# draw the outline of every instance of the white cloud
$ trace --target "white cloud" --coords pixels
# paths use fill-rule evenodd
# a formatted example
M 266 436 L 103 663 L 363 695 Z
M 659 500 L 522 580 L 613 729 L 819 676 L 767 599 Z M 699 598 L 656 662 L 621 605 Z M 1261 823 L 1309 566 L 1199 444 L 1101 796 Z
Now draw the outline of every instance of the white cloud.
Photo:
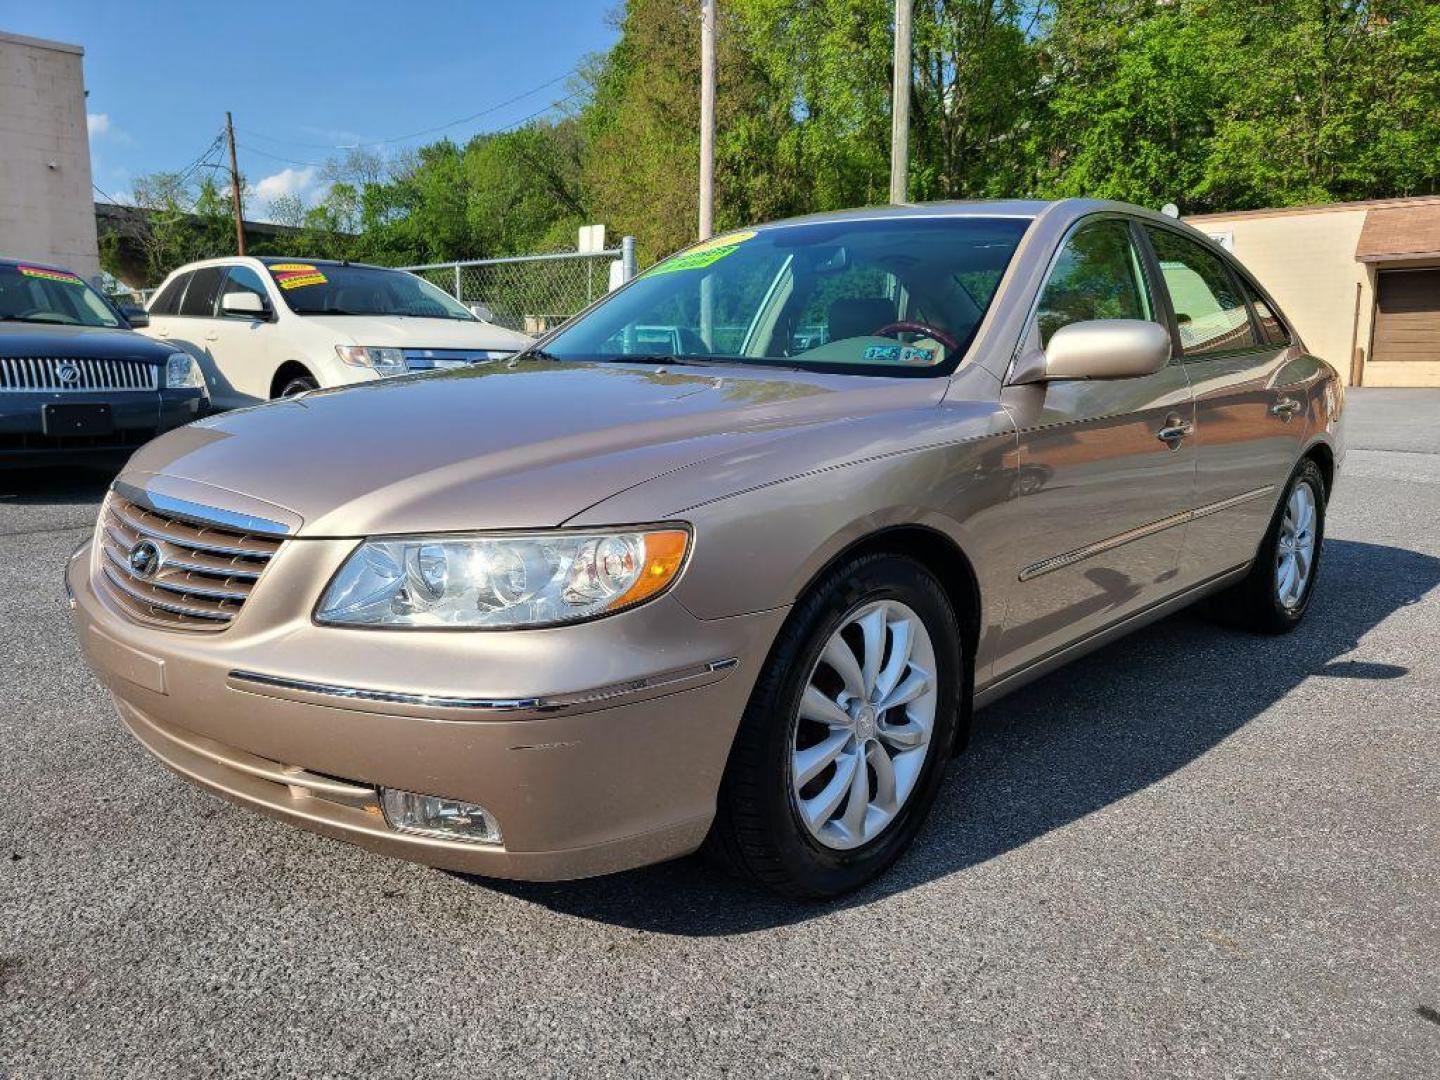
M 92 138 L 106 135 L 111 130 L 111 122 L 107 113 L 87 113 L 87 127 L 88 133 Z
M 307 202 L 314 193 L 318 170 L 313 167 L 294 168 L 287 167 L 279 172 L 263 178 L 254 184 L 253 191 L 258 198 L 270 202 L 284 196 L 295 196 Z

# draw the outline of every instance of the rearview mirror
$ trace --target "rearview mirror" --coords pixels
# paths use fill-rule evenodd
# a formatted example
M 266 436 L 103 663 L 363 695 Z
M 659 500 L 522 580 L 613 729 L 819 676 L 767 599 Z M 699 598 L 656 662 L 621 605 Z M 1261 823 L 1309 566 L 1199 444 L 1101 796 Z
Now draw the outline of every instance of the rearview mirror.
M 226 315 L 248 316 L 254 318 L 264 318 L 268 313 L 268 307 L 263 298 L 253 292 L 243 291 L 236 291 L 223 294 L 221 305 L 222 312 Z
M 148 327 L 149 323 L 148 313 L 142 308 L 132 305 L 125 305 L 120 308 L 121 313 L 132 329 Z
M 1109 379 L 1135 377 L 1153 374 L 1165 366 L 1171 356 L 1172 344 L 1169 331 L 1157 323 L 1141 320 L 1112 319 L 1082 321 L 1068 324 L 1055 331 L 1044 351 L 1036 351 L 1022 358 L 1012 382 L 1025 383 L 1067 379 Z

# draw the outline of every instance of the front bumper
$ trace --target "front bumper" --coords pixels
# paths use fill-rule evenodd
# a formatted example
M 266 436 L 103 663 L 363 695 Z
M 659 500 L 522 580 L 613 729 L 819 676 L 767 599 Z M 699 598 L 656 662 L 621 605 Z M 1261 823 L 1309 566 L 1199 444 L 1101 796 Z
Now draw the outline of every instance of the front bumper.
M 200 388 L 168 388 L 158 391 L 74 393 L 24 392 L 0 391 L 0 461 L 54 462 L 104 454 L 132 452 L 153 437 L 207 415 L 209 403 L 208 395 Z M 41 414 L 44 404 L 109 404 L 115 428 L 109 434 L 90 436 L 58 436 L 45 433 Z
M 684 854 L 701 844 L 713 816 L 716 793 L 742 709 L 785 610 L 711 621 L 696 620 L 672 597 L 596 622 L 546 630 L 491 632 L 390 632 L 319 627 L 309 619 L 316 591 L 354 546 L 354 541 L 295 539 L 282 549 L 229 629 L 204 635 L 139 625 L 96 588 L 93 544 L 76 551 L 65 571 L 77 635 L 90 663 L 111 692 L 122 720 L 142 744 L 176 772 L 224 797 L 313 831 L 398 857 L 469 873 L 534 880 L 569 879 L 620 870 Z M 477 803 L 492 813 L 503 831 L 503 844 L 491 846 L 395 832 L 380 813 L 376 790 L 381 785 Z M 369 696 L 343 696 L 339 688 L 363 689 Z

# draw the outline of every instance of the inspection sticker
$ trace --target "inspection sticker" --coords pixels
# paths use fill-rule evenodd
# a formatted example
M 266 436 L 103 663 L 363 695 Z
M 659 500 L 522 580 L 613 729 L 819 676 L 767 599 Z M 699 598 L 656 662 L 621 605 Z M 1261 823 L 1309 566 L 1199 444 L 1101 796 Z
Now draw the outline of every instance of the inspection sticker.
M 910 346 L 894 345 L 870 346 L 865 349 L 863 356 L 864 360 L 873 362 L 929 365 L 934 363 L 935 351 L 931 349 Z
M 83 279 L 72 272 L 24 265 L 17 265 L 18 272 L 24 276 L 78 286 L 83 286 Z
M 753 230 L 723 235 L 704 242 L 651 268 L 644 276 L 649 276 L 704 268 L 733 253 L 742 244 L 757 235 Z
M 291 289 L 300 287 L 327 283 L 327 277 L 311 264 L 285 263 L 270 266 L 271 273 L 282 289 Z

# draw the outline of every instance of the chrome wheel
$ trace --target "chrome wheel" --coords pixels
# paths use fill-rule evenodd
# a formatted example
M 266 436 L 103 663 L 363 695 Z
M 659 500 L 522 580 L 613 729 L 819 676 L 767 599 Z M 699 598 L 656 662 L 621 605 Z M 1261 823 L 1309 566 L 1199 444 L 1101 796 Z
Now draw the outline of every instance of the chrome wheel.
M 930 749 L 938 697 L 934 649 L 929 632 L 917 612 L 896 600 L 865 604 L 848 615 L 826 644 L 808 680 L 793 724 L 790 782 L 793 803 L 811 836 L 833 850 L 855 848 L 875 838 L 893 822 L 917 784 Z
M 1298 607 L 1304 596 L 1314 562 L 1317 518 L 1315 493 L 1308 481 L 1297 483 L 1288 500 L 1279 533 L 1275 574 L 1275 597 L 1283 608 L 1292 609 Z

